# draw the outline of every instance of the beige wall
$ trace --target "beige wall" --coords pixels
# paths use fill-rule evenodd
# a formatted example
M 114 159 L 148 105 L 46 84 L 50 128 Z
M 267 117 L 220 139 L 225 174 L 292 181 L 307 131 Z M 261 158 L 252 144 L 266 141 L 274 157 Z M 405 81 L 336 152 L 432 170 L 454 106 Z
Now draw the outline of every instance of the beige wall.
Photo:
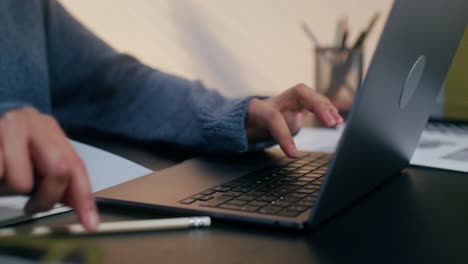
M 119 50 L 131 53 L 146 63 L 159 69 L 193 79 L 201 79 L 209 86 L 221 90 L 228 95 L 265 94 L 276 93 L 299 82 L 312 83 L 314 66 L 312 62 L 311 44 L 300 29 L 299 21 L 303 19 L 308 23 L 324 45 L 329 45 L 333 42 L 336 20 L 342 15 L 348 15 L 352 33 L 350 37 L 351 42 L 365 25 L 374 12 L 379 11 L 383 14 L 366 44 L 367 62 L 374 49 L 390 7 L 392 0 L 218 0 L 82 0 L 61 0 L 67 9 L 106 41 Z

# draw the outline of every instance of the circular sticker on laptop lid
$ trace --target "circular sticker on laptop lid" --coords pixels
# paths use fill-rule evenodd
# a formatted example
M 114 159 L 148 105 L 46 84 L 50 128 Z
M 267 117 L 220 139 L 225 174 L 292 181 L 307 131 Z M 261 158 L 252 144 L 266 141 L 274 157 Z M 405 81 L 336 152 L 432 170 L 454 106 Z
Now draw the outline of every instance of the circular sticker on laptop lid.
M 407 105 L 413 96 L 419 84 L 419 83 L 424 71 L 426 62 L 426 57 L 423 55 L 417 59 L 409 73 L 400 97 L 400 109 L 404 109 Z

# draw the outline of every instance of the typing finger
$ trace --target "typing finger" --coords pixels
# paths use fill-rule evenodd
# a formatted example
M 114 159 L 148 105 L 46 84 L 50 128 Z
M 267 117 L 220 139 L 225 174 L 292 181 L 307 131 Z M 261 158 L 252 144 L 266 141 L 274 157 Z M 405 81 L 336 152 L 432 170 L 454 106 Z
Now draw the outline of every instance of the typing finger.
M 339 114 L 338 109 L 335 107 L 330 103 L 329 111 L 332 116 L 335 120 L 336 121 L 336 125 L 339 125 L 343 123 L 344 121 L 343 117 Z
M 332 126 L 337 125 L 343 122 L 343 121 L 337 110 L 331 103 L 329 99 L 317 93 L 312 89 L 305 86 L 300 86 L 295 89 L 295 94 L 301 104 L 310 111 L 314 113 L 319 119 L 322 123 L 328 126 Z
M 268 128 L 270 132 L 273 137 L 278 143 L 286 155 L 291 158 L 297 158 L 298 156 L 297 149 L 294 142 L 292 137 L 291 132 L 283 116 L 280 112 L 274 110 L 270 110 L 265 113 L 267 115 L 265 120 L 268 120 Z

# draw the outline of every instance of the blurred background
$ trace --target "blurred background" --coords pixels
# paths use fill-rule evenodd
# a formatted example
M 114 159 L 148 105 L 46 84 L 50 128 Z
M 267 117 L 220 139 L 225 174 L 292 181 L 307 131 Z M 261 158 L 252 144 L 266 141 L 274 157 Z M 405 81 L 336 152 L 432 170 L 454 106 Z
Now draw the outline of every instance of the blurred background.
M 192 79 L 200 79 L 211 88 L 217 89 L 230 96 L 240 96 L 253 94 L 274 95 L 300 82 L 314 86 L 315 60 L 312 53 L 314 47 L 300 26 L 301 20 L 305 21 L 323 46 L 333 45 L 338 19 L 347 15 L 349 27 L 349 43 L 353 43 L 360 33 L 368 24 L 375 12 L 382 13 L 371 33 L 366 40 L 364 47 L 364 67 L 366 68 L 376 45 L 393 0 L 243 0 L 239 1 L 225 0 L 208 1 L 204 0 L 79 0 L 61 0 L 65 7 L 84 24 L 119 51 L 131 53 L 142 61 L 158 69 Z

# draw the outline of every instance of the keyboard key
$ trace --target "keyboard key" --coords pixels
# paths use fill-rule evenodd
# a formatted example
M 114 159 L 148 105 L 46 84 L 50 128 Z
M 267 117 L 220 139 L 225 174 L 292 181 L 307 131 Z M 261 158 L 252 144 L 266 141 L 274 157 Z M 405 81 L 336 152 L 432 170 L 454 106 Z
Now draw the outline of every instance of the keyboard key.
M 298 190 L 295 191 L 299 193 L 311 194 L 319 190 L 315 188 L 309 188 L 303 187 L 305 188 L 302 188 Z
M 219 186 L 218 188 L 217 186 L 214 190 L 217 192 L 226 192 L 232 189 L 229 187 L 225 187 Z
M 269 204 L 269 202 L 261 201 L 256 200 L 256 201 L 249 202 L 248 205 L 256 206 L 261 207 L 265 206 Z
M 231 190 L 233 191 L 245 193 L 251 191 L 251 188 L 245 187 L 237 187 L 232 189 Z
M 296 202 L 302 199 L 298 197 L 294 197 L 289 195 L 281 199 L 281 201 L 294 202 Z
M 308 172 L 309 174 L 309 172 L 318 168 L 320 167 L 316 166 L 307 165 L 301 168 L 303 170 L 308 170 L 307 174 Z
M 287 174 L 287 177 L 292 178 L 290 177 L 295 178 L 300 177 L 304 175 L 304 174 L 308 172 L 308 171 L 303 173 L 298 171 L 294 171 L 294 172 Z
M 237 197 L 237 200 L 252 201 L 256 199 L 258 197 L 247 195 L 244 194 L 244 195 Z
M 298 160 L 297 160 L 293 162 L 292 163 L 292 164 L 297 165 L 301 165 L 311 162 L 306 159 L 300 159 Z
M 204 197 L 206 195 L 200 194 L 196 194 L 198 195 L 195 195 L 189 198 L 191 198 L 197 200 L 198 200 Z
M 277 200 L 278 198 L 279 197 L 271 196 L 263 196 L 259 198 L 258 197 L 257 201 L 262 201 L 271 203 L 272 202 Z
M 292 162 L 292 160 L 288 159 L 282 159 L 275 162 L 275 163 L 280 166 L 284 166 Z
M 311 201 L 301 200 L 302 201 L 299 201 L 294 205 L 307 207 L 309 208 L 313 205 L 315 201 Z
M 267 184 L 262 186 L 262 188 L 276 189 L 276 188 L 281 186 L 282 185 L 277 183 L 271 182 Z
M 234 188 L 240 186 L 242 183 L 243 185 L 243 182 L 235 180 L 230 182 L 229 182 L 222 185 L 219 187 Z
M 317 197 L 315 196 L 309 196 L 307 197 L 306 197 L 302 200 L 305 201 L 309 201 L 313 202 L 316 201 Z
M 258 179 L 252 184 L 260 186 L 268 182 L 262 179 Z
M 312 173 L 308 173 L 303 176 L 307 177 L 318 178 L 322 176 L 324 174 L 313 172 Z
M 310 207 L 302 206 L 298 205 L 295 205 L 291 206 L 286 209 L 291 210 L 292 210 L 300 212 L 307 211 L 305 210 L 310 209 Z
M 251 186 L 250 186 L 253 190 L 257 190 L 258 192 L 258 188 L 259 188 L 263 185 L 261 184 L 251 184 Z
M 283 173 L 277 172 L 273 172 L 271 175 L 273 178 L 280 177 L 284 175 Z
M 241 210 L 241 207 L 243 206 L 239 205 L 234 205 L 226 203 L 227 204 L 223 204 L 218 207 L 220 208 L 234 210 Z
M 183 204 L 191 204 L 195 202 L 196 201 L 198 201 L 196 199 L 188 198 L 180 202 Z
M 267 193 L 275 190 L 279 187 L 275 186 L 271 186 L 273 187 L 263 187 L 256 189 L 260 192 L 261 192 Z
M 249 205 L 249 204 L 241 207 L 241 209 L 242 211 L 253 212 L 257 211 L 260 207 L 259 206 Z
M 282 200 L 278 200 L 280 201 L 277 201 L 274 203 L 276 206 L 287 207 L 291 205 L 292 203 L 293 202 L 289 202 Z
M 214 196 L 207 195 L 209 196 L 205 196 L 199 199 L 201 201 L 206 201 L 210 200 L 214 198 Z
M 294 177 L 284 176 L 280 178 L 277 178 L 279 179 L 272 182 L 273 183 L 280 185 L 288 184 L 290 181 L 294 181 L 296 178 Z
M 306 176 L 298 178 L 298 180 L 311 182 L 317 179 L 318 178 L 309 177 Z
M 284 185 L 289 183 L 291 181 L 288 181 L 281 178 L 283 177 L 278 177 L 277 180 L 273 181 L 269 184 L 274 185 L 278 188 L 283 187 Z
M 313 189 L 312 188 L 316 189 L 320 189 L 321 184 L 320 186 L 317 181 L 315 181 L 306 185 L 305 186 L 305 187 L 309 188 Z
M 234 205 L 241 206 L 246 204 L 247 202 L 248 201 L 234 199 L 224 204 Z
M 295 181 L 290 183 L 290 184 L 302 186 L 311 183 L 308 181 L 303 181 L 297 180 Z
M 274 214 L 278 212 L 284 208 L 282 207 L 273 205 L 269 205 L 264 207 L 259 210 L 259 213 L 266 214 Z
M 278 213 L 279 216 L 291 217 L 295 217 L 299 215 L 301 212 L 296 211 L 294 210 L 290 210 L 286 208 L 286 209 L 283 210 Z
M 291 194 L 290 194 L 286 197 L 292 197 L 303 198 L 308 196 L 308 194 L 304 193 L 300 193 L 296 192 Z
M 223 195 L 230 196 L 236 197 L 242 195 L 242 192 L 229 191 L 225 193 L 223 193 L 225 194 Z
M 284 196 L 286 195 L 277 190 L 273 191 L 275 192 L 271 192 L 267 194 L 267 196 L 271 196 L 279 198 L 280 197 Z
M 234 210 L 236 210 L 248 212 L 254 212 L 256 211 L 261 207 L 249 205 L 237 206 L 239 205 L 222 204 L 222 205 L 218 207 L 220 208 Z
M 246 194 L 246 195 L 258 197 L 260 197 L 266 194 L 264 193 L 266 192 L 252 191 L 247 193 Z
M 301 187 L 300 185 L 288 184 L 284 186 L 283 189 L 287 189 L 291 191 L 299 189 Z
M 290 193 L 291 191 L 290 189 L 286 189 L 282 188 L 284 189 L 278 189 L 276 192 L 281 195 L 285 195 Z
M 317 168 L 323 165 L 321 162 L 314 161 L 314 162 L 309 163 L 308 166 L 313 166 Z
M 216 193 L 216 192 L 212 190 L 209 190 L 204 192 L 201 194 L 206 195 L 211 195 L 215 193 Z
M 201 206 L 214 207 L 218 206 L 234 198 L 230 196 L 226 196 L 222 195 L 220 196 L 214 197 L 214 198 L 208 201 L 204 201 L 200 203 Z

